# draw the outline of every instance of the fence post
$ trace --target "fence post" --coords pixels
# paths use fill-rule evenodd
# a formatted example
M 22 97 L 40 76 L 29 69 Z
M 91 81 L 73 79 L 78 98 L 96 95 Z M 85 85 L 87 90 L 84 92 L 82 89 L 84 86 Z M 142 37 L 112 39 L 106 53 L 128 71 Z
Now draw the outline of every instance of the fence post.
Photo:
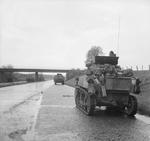
M 143 64 L 142 66 L 142 71 L 143 69 Z
M 138 66 L 136 66 L 136 70 L 138 71 Z

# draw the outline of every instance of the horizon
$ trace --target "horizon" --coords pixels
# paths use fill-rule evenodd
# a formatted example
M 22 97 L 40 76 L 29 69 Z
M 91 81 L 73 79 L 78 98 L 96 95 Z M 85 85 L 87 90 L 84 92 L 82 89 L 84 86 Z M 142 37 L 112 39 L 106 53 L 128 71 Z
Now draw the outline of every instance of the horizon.
M 149 69 L 150 61 L 149 63 L 150 57 L 149 53 L 150 39 L 149 41 L 150 33 L 150 2 L 147 0 L 128 0 L 124 2 L 121 2 L 117 0 L 100 1 L 94 0 L 95 1 L 83 0 L 78 1 L 69 0 L 49 0 L 51 1 L 43 0 L 13 0 L 15 1 L 7 0 L 0 0 L 1 13 L 0 16 L 1 21 L 0 26 L 0 67 L 11 64 L 15 68 L 39 68 L 43 69 L 47 68 L 50 69 L 71 69 L 76 68 L 84 69 L 85 67 L 84 61 L 86 60 L 86 54 L 92 46 L 100 46 L 103 50 L 105 55 L 107 55 L 111 49 L 119 56 L 119 65 L 124 68 L 131 67 L 135 70 L 137 65 L 141 69 Z M 120 27 L 118 26 L 120 21 Z

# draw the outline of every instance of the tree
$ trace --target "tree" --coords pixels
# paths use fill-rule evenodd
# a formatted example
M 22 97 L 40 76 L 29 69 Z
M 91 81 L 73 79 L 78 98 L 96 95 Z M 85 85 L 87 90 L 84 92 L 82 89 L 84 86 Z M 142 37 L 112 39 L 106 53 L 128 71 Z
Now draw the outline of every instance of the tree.
M 2 81 L 3 82 L 14 82 L 12 81 L 16 78 L 15 77 L 13 72 L 3 72 L 5 73 L 1 74 L 2 78 L 1 77 Z M 13 66 L 12 65 L 8 65 L 6 66 L 2 66 L 2 68 L 13 68 Z
M 94 46 L 87 52 L 86 59 L 85 63 L 88 64 L 95 62 L 94 61 L 95 56 L 102 55 L 104 54 L 102 48 L 98 46 Z

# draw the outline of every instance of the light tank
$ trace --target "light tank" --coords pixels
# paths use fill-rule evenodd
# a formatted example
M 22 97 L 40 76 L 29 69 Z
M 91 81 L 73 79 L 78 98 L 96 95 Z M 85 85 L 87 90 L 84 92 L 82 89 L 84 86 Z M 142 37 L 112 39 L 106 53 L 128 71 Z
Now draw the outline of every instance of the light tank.
M 118 108 L 129 116 L 134 116 L 137 112 L 137 100 L 134 94 L 139 94 L 140 92 L 140 81 L 139 79 L 134 77 L 133 74 L 132 70 L 121 70 L 121 69 L 118 65 L 118 57 L 114 56 L 115 57 L 109 56 L 96 56 L 93 62 L 89 64 L 85 65 L 87 66 L 87 71 L 85 75 L 76 78 L 75 93 L 75 101 L 76 107 L 86 114 L 87 115 L 93 115 L 96 107 L 97 106 L 102 107 L 100 106 L 105 106 L 109 108 L 114 107 Z

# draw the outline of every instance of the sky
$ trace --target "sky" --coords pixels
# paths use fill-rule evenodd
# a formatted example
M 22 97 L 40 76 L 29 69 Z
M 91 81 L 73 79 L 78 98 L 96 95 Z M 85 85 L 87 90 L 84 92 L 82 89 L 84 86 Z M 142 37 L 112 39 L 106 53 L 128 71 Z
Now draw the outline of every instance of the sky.
M 11 64 L 13 67 L 20 68 L 35 68 L 60 69 L 85 68 L 86 53 L 93 46 L 100 46 L 103 50 L 104 54 L 108 55 L 110 50 L 116 52 L 119 57 L 119 64 L 123 67 L 131 67 L 135 68 L 136 64 L 140 68 L 144 65 L 144 69 L 148 69 L 148 65 L 150 65 L 150 0 L 75 0 L 0 0 L 0 66 Z

